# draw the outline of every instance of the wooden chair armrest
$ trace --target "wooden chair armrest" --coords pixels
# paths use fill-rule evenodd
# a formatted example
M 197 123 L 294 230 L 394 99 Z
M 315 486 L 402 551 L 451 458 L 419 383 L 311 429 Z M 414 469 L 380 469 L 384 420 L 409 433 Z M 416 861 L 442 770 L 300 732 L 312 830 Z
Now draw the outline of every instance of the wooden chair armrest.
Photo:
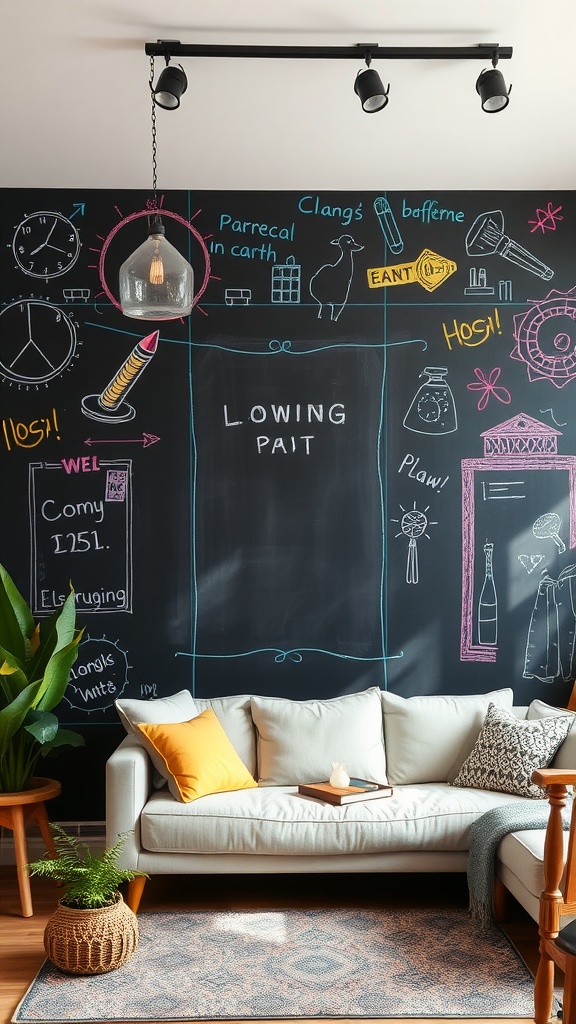
M 532 781 L 538 785 L 545 788 L 551 785 L 555 785 L 572 786 L 576 785 L 576 769 L 574 770 L 547 768 L 543 768 L 533 772 L 532 777 Z

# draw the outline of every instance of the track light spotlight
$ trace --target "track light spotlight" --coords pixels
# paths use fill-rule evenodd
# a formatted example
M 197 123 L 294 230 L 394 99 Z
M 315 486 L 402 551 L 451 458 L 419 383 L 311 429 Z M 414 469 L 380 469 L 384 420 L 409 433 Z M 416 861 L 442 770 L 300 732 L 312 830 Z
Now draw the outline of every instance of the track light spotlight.
M 486 70 L 481 73 L 476 83 L 476 91 L 480 94 L 482 110 L 489 113 L 497 112 L 505 108 L 509 102 L 509 95 L 511 88 L 507 90 L 505 82 L 502 73 L 495 68 L 490 70 Z
M 371 113 L 381 110 L 387 105 L 390 86 L 385 89 L 378 73 L 374 70 L 370 69 L 371 58 L 370 51 L 366 51 L 365 60 L 367 66 L 367 70 L 358 73 L 354 85 L 354 90 L 361 100 L 362 108 L 365 112 Z
M 153 91 L 154 101 L 157 105 L 165 109 L 175 109 L 179 107 L 180 103 L 180 98 L 187 89 L 187 79 L 185 73 L 181 67 L 168 65 L 160 74 L 156 87 Z

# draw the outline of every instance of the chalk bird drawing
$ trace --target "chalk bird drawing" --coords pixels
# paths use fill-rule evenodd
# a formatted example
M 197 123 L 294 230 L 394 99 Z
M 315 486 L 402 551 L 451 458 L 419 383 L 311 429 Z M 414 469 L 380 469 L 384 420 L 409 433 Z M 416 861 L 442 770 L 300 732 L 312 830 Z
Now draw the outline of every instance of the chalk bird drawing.
M 325 310 L 330 310 L 330 320 L 337 321 L 347 301 L 354 269 L 353 258 L 353 253 L 361 250 L 365 247 L 357 243 L 351 235 L 345 234 L 331 241 L 331 244 L 340 247 L 340 255 L 334 264 L 328 263 L 320 267 L 310 280 L 309 285 L 310 294 L 319 304 L 318 318 L 322 317 Z

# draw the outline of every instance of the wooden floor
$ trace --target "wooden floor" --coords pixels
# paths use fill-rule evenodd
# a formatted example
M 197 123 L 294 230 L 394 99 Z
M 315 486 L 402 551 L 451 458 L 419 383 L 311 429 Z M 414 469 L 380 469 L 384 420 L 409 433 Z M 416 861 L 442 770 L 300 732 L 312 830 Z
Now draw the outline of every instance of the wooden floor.
M 180 910 L 187 906 L 197 909 L 256 909 L 300 907 L 448 906 L 467 906 L 466 877 L 459 875 L 374 875 L 310 876 L 217 876 L 210 878 L 176 877 L 158 877 L 147 882 L 140 910 Z M 38 878 L 31 879 L 34 917 L 21 918 L 14 867 L 0 867 L 0 1024 L 8 1024 L 17 1005 L 45 958 L 42 941 L 44 927 L 57 902 L 58 891 L 50 881 Z M 537 928 L 534 921 L 512 900 L 512 906 L 505 930 L 531 970 L 535 969 L 537 950 Z M 481 1024 L 499 1024 L 499 1020 L 484 1019 Z M 516 1018 L 518 1024 L 531 1020 Z M 444 1024 L 437 1017 L 436 1024 Z

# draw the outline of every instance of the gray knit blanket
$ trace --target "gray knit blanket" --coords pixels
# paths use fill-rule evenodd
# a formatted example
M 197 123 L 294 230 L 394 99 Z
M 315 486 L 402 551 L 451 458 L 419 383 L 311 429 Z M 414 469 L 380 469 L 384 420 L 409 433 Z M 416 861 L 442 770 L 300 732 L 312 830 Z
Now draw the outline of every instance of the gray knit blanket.
M 470 829 L 468 868 L 467 872 L 471 915 L 485 927 L 494 921 L 494 909 L 493 898 L 496 852 L 500 842 L 508 833 L 530 829 L 545 829 L 549 818 L 550 806 L 547 800 L 533 802 L 529 805 L 525 803 L 505 804 L 487 811 L 479 817 Z M 565 830 L 569 828 L 571 806 L 570 801 L 563 812 L 563 826 Z

